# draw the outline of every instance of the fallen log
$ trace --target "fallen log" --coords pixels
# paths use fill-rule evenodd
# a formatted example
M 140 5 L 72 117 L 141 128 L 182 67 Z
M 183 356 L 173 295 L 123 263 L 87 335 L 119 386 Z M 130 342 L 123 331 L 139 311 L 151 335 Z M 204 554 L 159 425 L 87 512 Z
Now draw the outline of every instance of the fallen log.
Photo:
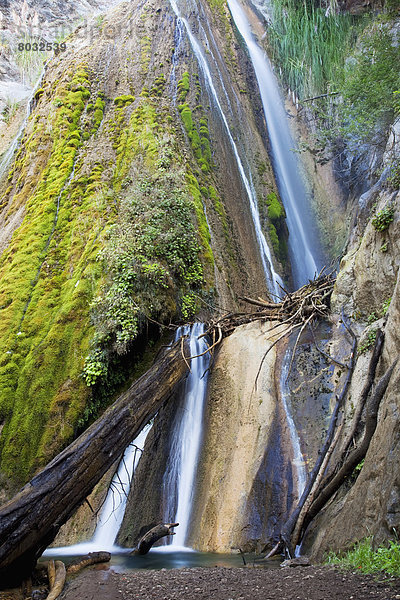
M 303 534 L 309 524 L 337 491 L 344 482 L 353 472 L 356 466 L 363 460 L 367 453 L 371 441 L 377 426 L 378 412 L 381 401 L 389 384 L 394 369 L 398 361 L 397 358 L 380 379 L 377 384 L 375 389 L 367 403 L 366 410 L 366 419 L 364 435 L 358 446 L 350 453 L 345 462 L 333 478 L 321 489 L 304 517 L 303 528 Z
M 172 394 L 177 385 L 189 368 L 182 355 L 180 340 L 166 351 L 147 372 L 113 403 L 97 421 L 57 456 L 39 473 L 10 501 L 0 508 L 0 589 L 17 585 L 33 570 L 37 560 L 54 539 L 61 526 L 67 521 L 90 493 L 106 472 L 122 455 L 125 449 Z M 184 353 L 189 356 L 189 344 L 184 340 Z
M 108 562 L 111 560 L 111 553 L 102 551 L 100 552 L 92 552 L 80 557 L 73 561 L 69 564 L 66 571 L 67 575 L 75 574 L 84 568 L 96 564 Z
M 331 446 L 333 440 L 339 414 L 339 411 L 342 407 L 345 401 L 351 381 L 354 368 L 357 343 L 357 339 L 354 333 L 343 314 L 342 317 L 343 324 L 352 339 L 352 345 L 349 360 L 347 367 L 348 371 L 342 390 L 336 397 L 336 402 L 332 414 L 324 443 L 319 453 L 313 469 L 308 477 L 306 486 L 296 507 L 282 527 L 280 535 L 280 540 L 265 558 L 268 559 L 286 549 L 290 559 L 295 557 L 295 548 L 299 541 L 299 532 L 295 530 L 300 518 L 302 523 L 303 515 L 303 510 L 307 505 L 309 497 L 320 472 L 322 466 Z
M 180 524 L 178 523 L 170 523 L 168 524 L 160 524 L 154 527 L 147 532 L 140 540 L 137 548 L 130 554 L 135 555 L 144 555 L 148 553 L 151 548 L 157 541 L 163 537 L 176 534 L 170 530 Z

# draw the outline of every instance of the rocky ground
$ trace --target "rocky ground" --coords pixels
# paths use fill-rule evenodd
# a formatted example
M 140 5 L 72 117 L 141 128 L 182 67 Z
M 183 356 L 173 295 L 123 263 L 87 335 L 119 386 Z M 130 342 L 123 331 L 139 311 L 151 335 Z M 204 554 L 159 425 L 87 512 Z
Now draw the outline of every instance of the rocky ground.
M 214 568 L 188 568 L 169 570 L 152 570 L 132 571 L 128 573 L 116 573 L 111 570 L 92 570 L 83 572 L 68 583 L 59 600 L 141 600 L 178 600 L 182 599 L 199 600 L 211 599 L 222 600 L 361 600 L 369 599 L 384 600 L 400 599 L 400 579 L 366 576 L 359 573 L 345 572 L 332 567 L 286 568 L 282 569 L 212 567 Z

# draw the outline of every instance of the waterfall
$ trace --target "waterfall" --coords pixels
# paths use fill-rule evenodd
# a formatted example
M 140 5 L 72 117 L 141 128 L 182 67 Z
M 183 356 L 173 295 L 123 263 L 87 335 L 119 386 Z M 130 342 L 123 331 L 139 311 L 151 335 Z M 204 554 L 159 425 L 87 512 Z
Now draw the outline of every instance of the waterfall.
M 213 78 L 206 58 L 200 44 L 192 32 L 191 28 L 186 18 L 181 15 L 176 0 L 170 0 L 170 4 L 179 22 L 183 23 L 193 51 L 195 55 L 209 91 L 214 101 L 227 133 L 235 158 L 240 175 L 242 181 L 248 198 L 258 243 L 265 276 L 270 291 L 277 296 L 281 294 L 278 284 L 283 285 L 283 281 L 274 269 L 272 258 L 272 254 L 264 235 L 261 226 L 256 196 L 247 176 L 235 142 L 231 133 L 228 122 L 220 102 L 213 82 Z
M 295 288 L 299 287 L 314 277 L 324 264 L 324 256 L 318 239 L 317 228 L 310 210 L 310 198 L 307 192 L 300 165 L 295 152 L 295 144 L 290 132 L 286 112 L 277 81 L 273 73 L 271 64 L 265 52 L 257 45 L 247 18 L 238 0 L 227 0 L 235 24 L 245 42 L 254 68 L 260 92 L 270 140 L 273 166 L 280 195 L 286 211 L 289 234 L 289 251 Z
M 104 550 L 109 551 L 115 548 L 114 543 L 119 531 L 124 515 L 128 496 L 134 472 L 141 455 L 142 450 L 147 436 L 152 426 L 148 424 L 127 448 L 121 461 L 108 492 L 92 541 L 95 546 Z
M 128 496 L 134 472 L 139 461 L 146 438 L 151 428 L 149 423 L 126 449 L 107 493 L 92 540 L 84 543 L 58 548 L 48 548 L 44 554 L 48 556 L 78 555 L 90 552 L 105 551 L 113 552 L 122 550 L 115 543 L 124 515 Z
M 165 522 L 179 522 L 179 526 L 176 530 L 176 534 L 172 539 L 171 545 L 174 549 L 185 546 L 188 534 L 193 496 L 195 478 L 202 437 L 202 430 L 203 414 L 207 388 L 207 371 L 209 363 L 209 353 L 191 361 L 191 371 L 186 381 L 183 402 L 174 424 L 169 459 L 163 481 L 163 494 L 166 502 L 165 517 Z M 204 352 L 208 348 L 205 338 L 197 339 L 204 331 L 204 324 L 196 323 L 191 328 L 187 326 L 177 331 L 176 340 L 183 335 L 190 335 L 190 356 L 196 356 Z
M 317 235 L 317 228 L 310 210 L 310 197 L 307 192 L 298 158 L 294 151 L 295 145 L 290 132 L 283 99 L 270 62 L 265 52 L 258 46 L 252 33 L 250 25 L 238 0 L 227 0 L 234 22 L 246 44 L 256 75 L 270 139 L 273 166 L 280 195 L 286 211 L 289 234 L 289 254 L 291 262 L 294 284 L 296 288 L 306 283 L 308 279 L 313 279 L 324 263 L 324 256 Z M 289 431 L 293 452 L 293 466 L 296 472 L 297 496 L 300 500 L 307 481 L 307 474 L 300 444 L 300 439 L 295 424 L 286 381 L 291 360 L 291 351 L 289 347 L 283 361 L 280 382 L 281 396 Z M 300 547 L 295 551 L 300 554 Z

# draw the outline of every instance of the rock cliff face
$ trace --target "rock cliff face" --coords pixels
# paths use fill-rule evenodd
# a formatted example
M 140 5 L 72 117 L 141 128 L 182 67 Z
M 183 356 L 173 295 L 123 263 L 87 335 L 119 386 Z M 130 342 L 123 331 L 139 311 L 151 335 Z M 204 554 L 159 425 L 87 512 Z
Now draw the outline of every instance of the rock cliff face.
M 66 51 L 51 58 L 42 81 L 33 98 L 31 114 L 15 154 L 1 171 L 0 233 L 0 476 L 3 499 L 73 438 L 135 373 L 132 369 L 147 342 L 159 338 L 157 322 L 208 316 L 215 310 L 238 310 L 237 295 L 265 296 L 265 279 L 244 185 L 217 102 L 183 27 L 168 2 L 133 1 L 84 23 L 67 40 Z M 333 388 L 343 374 L 318 352 L 306 333 L 298 347 L 290 377 L 282 377 L 294 341 L 278 344 L 263 361 L 264 354 L 279 332 L 266 323 L 241 327 L 221 344 L 212 369 L 189 543 L 199 550 L 225 552 L 235 548 L 259 551 L 272 544 L 299 494 L 300 468 L 307 472 L 314 463 L 330 417 Z M 400 122 L 393 127 L 383 159 L 383 176 L 359 198 L 346 255 L 342 260 L 333 299 L 334 319 L 316 331 L 321 347 L 332 341 L 331 353 L 345 359 L 349 349 L 340 324 L 341 308 L 349 315 L 364 352 L 359 354 L 345 411 L 348 424 L 354 411 L 365 379 L 374 328 L 385 327 L 386 339 L 379 374 L 398 356 L 400 300 L 399 276 L 400 238 L 399 192 L 390 167 L 399 156 Z M 319 558 L 329 549 L 340 549 L 369 534 L 382 541 L 400 527 L 399 461 L 400 457 L 399 406 L 400 369 L 398 365 L 380 409 L 378 426 L 360 474 L 352 486 L 344 487 L 310 527 L 304 548 Z M 234 36 L 226 6 L 209 2 L 188 13 L 189 30 L 206 40 L 213 85 L 260 205 L 276 189 L 267 152 L 267 135 L 251 66 Z M 6 48 L 2 56 L 4 151 L 25 111 L 22 105 L 11 119 L 6 93 L 19 90 L 21 102 L 29 96 L 33 85 L 26 68 L 17 62 L 14 46 L 21 31 L 51 41 L 64 22 L 109 7 L 110 2 L 76 0 L 68 3 L 1 2 Z M 182 404 L 179 394 L 158 415 L 136 475 L 118 542 L 133 547 L 142 531 L 162 519 L 161 491 L 171 432 Z M 92 533 L 95 523 L 84 513 L 66 527 L 57 543 L 72 542 Z M 281 395 L 287 399 L 305 461 L 294 460 L 290 426 Z M 95 492 L 93 503 L 101 503 L 111 473 Z M 290 272 L 274 258 L 276 270 Z M 352 11 L 366 3 L 354 2 Z
M 27 104 L 35 84 L 43 69 L 43 62 L 51 57 L 52 51 L 46 53 L 46 46 L 58 43 L 76 28 L 78 21 L 84 22 L 81 28 L 81 37 L 90 37 L 96 25 L 95 14 L 99 17 L 100 12 L 108 9 L 118 1 L 108 2 L 101 0 L 68 0 L 64 2 L 44 2 L 21 0 L 11 1 L 5 0 L 0 3 L 0 41 L 1 45 L 0 62 L 0 120 L 1 152 L 5 151 L 15 135 L 25 115 Z M 21 43 L 30 45 L 23 50 L 18 47 Z M 31 48 L 34 43 L 38 44 L 38 51 Z
M 386 171 L 378 183 L 360 198 L 359 219 L 346 255 L 342 260 L 333 299 L 333 306 L 338 310 L 342 308 L 353 317 L 354 328 L 359 337 L 359 357 L 356 364 L 347 407 L 348 416 L 353 412 L 366 377 L 367 365 L 375 330 L 379 327 L 385 331 L 385 344 L 378 375 L 382 374 L 399 355 L 399 310 L 400 306 L 399 261 L 400 218 L 399 209 L 399 193 L 386 178 Z M 377 427 L 360 473 L 352 486 L 347 485 L 316 519 L 306 539 L 305 548 L 321 559 L 328 550 L 336 550 L 350 547 L 354 542 L 368 536 L 373 536 L 376 545 L 397 534 L 400 526 L 400 484 L 398 467 L 400 459 L 399 405 L 400 368 L 397 364 L 380 407 Z M 400 150 L 397 139 L 399 120 L 392 127 L 382 165 L 392 164 Z M 386 214 L 391 214 L 384 226 L 379 219 Z
M 123 378 L 132 375 L 123 354 L 143 324 L 144 314 L 160 321 L 187 316 L 216 302 L 224 309 L 236 307 L 235 293 L 263 293 L 264 276 L 247 197 L 225 128 L 187 38 L 183 36 L 171 7 L 148 2 L 145 6 L 125 2 L 94 22 L 90 37 L 82 36 L 79 30 L 67 40 L 67 49 L 50 60 L 17 152 L 3 176 L 1 207 L 1 322 L 2 350 L 0 386 L 1 470 L 10 484 L 22 482 L 80 430 L 110 397 Z M 265 143 L 265 132 L 256 98 L 250 92 L 255 81 L 249 64 L 234 42 L 226 12 L 213 16 L 205 4 L 202 15 L 193 15 L 193 28 L 198 27 L 200 17 L 211 24 L 205 34 L 214 59 L 210 64 L 219 98 L 260 198 L 275 190 Z M 87 387 L 81 372 L 90 354 L 86 380 L 90 385 L 103 375 L 106 388 Z M 129 347 L 136 352 L 145 340 Z M 110 361 L 120 361 L 114 373 Z M 51 6 L 56 19 L 57 3 Z M 92 347 L 96 324 L 96 347 Z M 160 212 L 160 202 L 169 205 Z M 96 310 L 89 307 L 96 298 Z M 230 58 L 225 66 L 222 56 Z

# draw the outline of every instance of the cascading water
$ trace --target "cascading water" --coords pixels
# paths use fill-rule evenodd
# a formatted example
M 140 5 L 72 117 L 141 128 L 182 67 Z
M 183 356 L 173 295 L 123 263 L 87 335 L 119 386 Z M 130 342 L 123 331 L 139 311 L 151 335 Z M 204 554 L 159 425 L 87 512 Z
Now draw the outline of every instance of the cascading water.
M 266 54 L 258 45 L 252 33 L 250 25 L 243 9 L 237 0 L 227 0 L 234 22 L 245 42 L 256 74 L 271 144 L 272 161 L 281 198 L 286 211 L 289 234 L 289 250 L 295 288 L 299 287 L 314 277 L 324 264 L 324 256 L 318 239 L 317 228 L 310 211 L 310 199 L 306 189 L 300 165 L 294 150 L 295 144 L 290 132 L 286 112 L 277 81 L 273 73 L 271 64 Z
M 128 496 L 133 476 L 139 460 L 147 436 L 151 428 L 149 423 L 128 447 L 125 452 L 110 486 L 92 539 L 88 542 L 60 548 L 49 548 L 44 554 L 49 555 L 60 556 L 65 555 L 76 555 L 99 551 L 122 551 L 114 543 L 119 531 L 124 515 Z
M 260 250 L 260 254 L 267 283 L 269 290 L 274 294 L 280 296 L 280 290 L 278 284 L 283 285 L 282 279 L 274 269 L 273 264 L 271 251 L 268 245 L 262 230 L 259 216 L 256 196 L 253 191 L 246 173 L 235 142 L 231 133 L 229 125 L 218 96 L 207 60 L 199 42 L 193 33 L 187 19 L 181 15 L 177 2 L 174 0 L 170 0 L 170 4 L 177 18 L 184 26 L 193 51 L 195 55 L 204 78 L 209 92 L 219 113 L 227 133 L 235 158 L 237 165 L 249 202 L 257 239 Z
M 95 546 L 107 550 L 111 550 L 115 548 L 114 543 L 119 531 L 124 515 L 128 496 L 131 485 L 132 478 L 138 462 L 147 436 L 152 426 L 148 424 L 132 443 L 127 448 L 121 461 L 116 474 L 108 491 L 105 503 L 102 510 L 92 541 Z
M 307 193 L 298 158 L 294 152 L 295 145 L 290 132 L 284 104 L 277 81 L 273 73 L 271 64 L 266 54 L 257 44 L 245 13 L 238 0 L 227 0 L 234 22 L 245 42 L 256 74 L 271 144 L 272 161 L 281 198 L 285 207 L 289 232 L 289 251 L 295 288 L 299 287 L 314 277 L 324 264 L 324 256 L 316 233 L 317 229 L 310 211 L 310 199 Z M 293 464 L 296 473 L 297 487 L 297 497 L 300 498 L 306 485 L 307 474 L 300 444 L 300 439 L 294 421 L 291 408 L 288 404 L 289 391 L 287 387 L 287 379 L 291 355 L 290 347 L 283 358 L 280 385 L 282 401 L 286 416 L 293 450 Z
M 179 522 L 179 526 L 176 530 L 176 534 L 172 539 L 171 545 L 175 550 L 179 547 L 184 547 L 187 539 L 192 505 L 194 484 L 202 436 L 203 413 L 207 388 L 207 372 L 209 361 L 209 353 L 191 360 L 191 371 L 186 381 L 183 404 L 178 416 L 178 421 L 175 426 L 171 444 L 170 456 L 164 476 L 163 489 L 166 506 L 164 517 L 166 522 Z M 183 335 L 190 335 L 190 356 L 197 356 L 203 353 L 207 348 L 205 338 L 199 338 L 204 332 L 204 324 L 197 323 L 190 327 L 180 328 L 177 332 L 177 340 Z

